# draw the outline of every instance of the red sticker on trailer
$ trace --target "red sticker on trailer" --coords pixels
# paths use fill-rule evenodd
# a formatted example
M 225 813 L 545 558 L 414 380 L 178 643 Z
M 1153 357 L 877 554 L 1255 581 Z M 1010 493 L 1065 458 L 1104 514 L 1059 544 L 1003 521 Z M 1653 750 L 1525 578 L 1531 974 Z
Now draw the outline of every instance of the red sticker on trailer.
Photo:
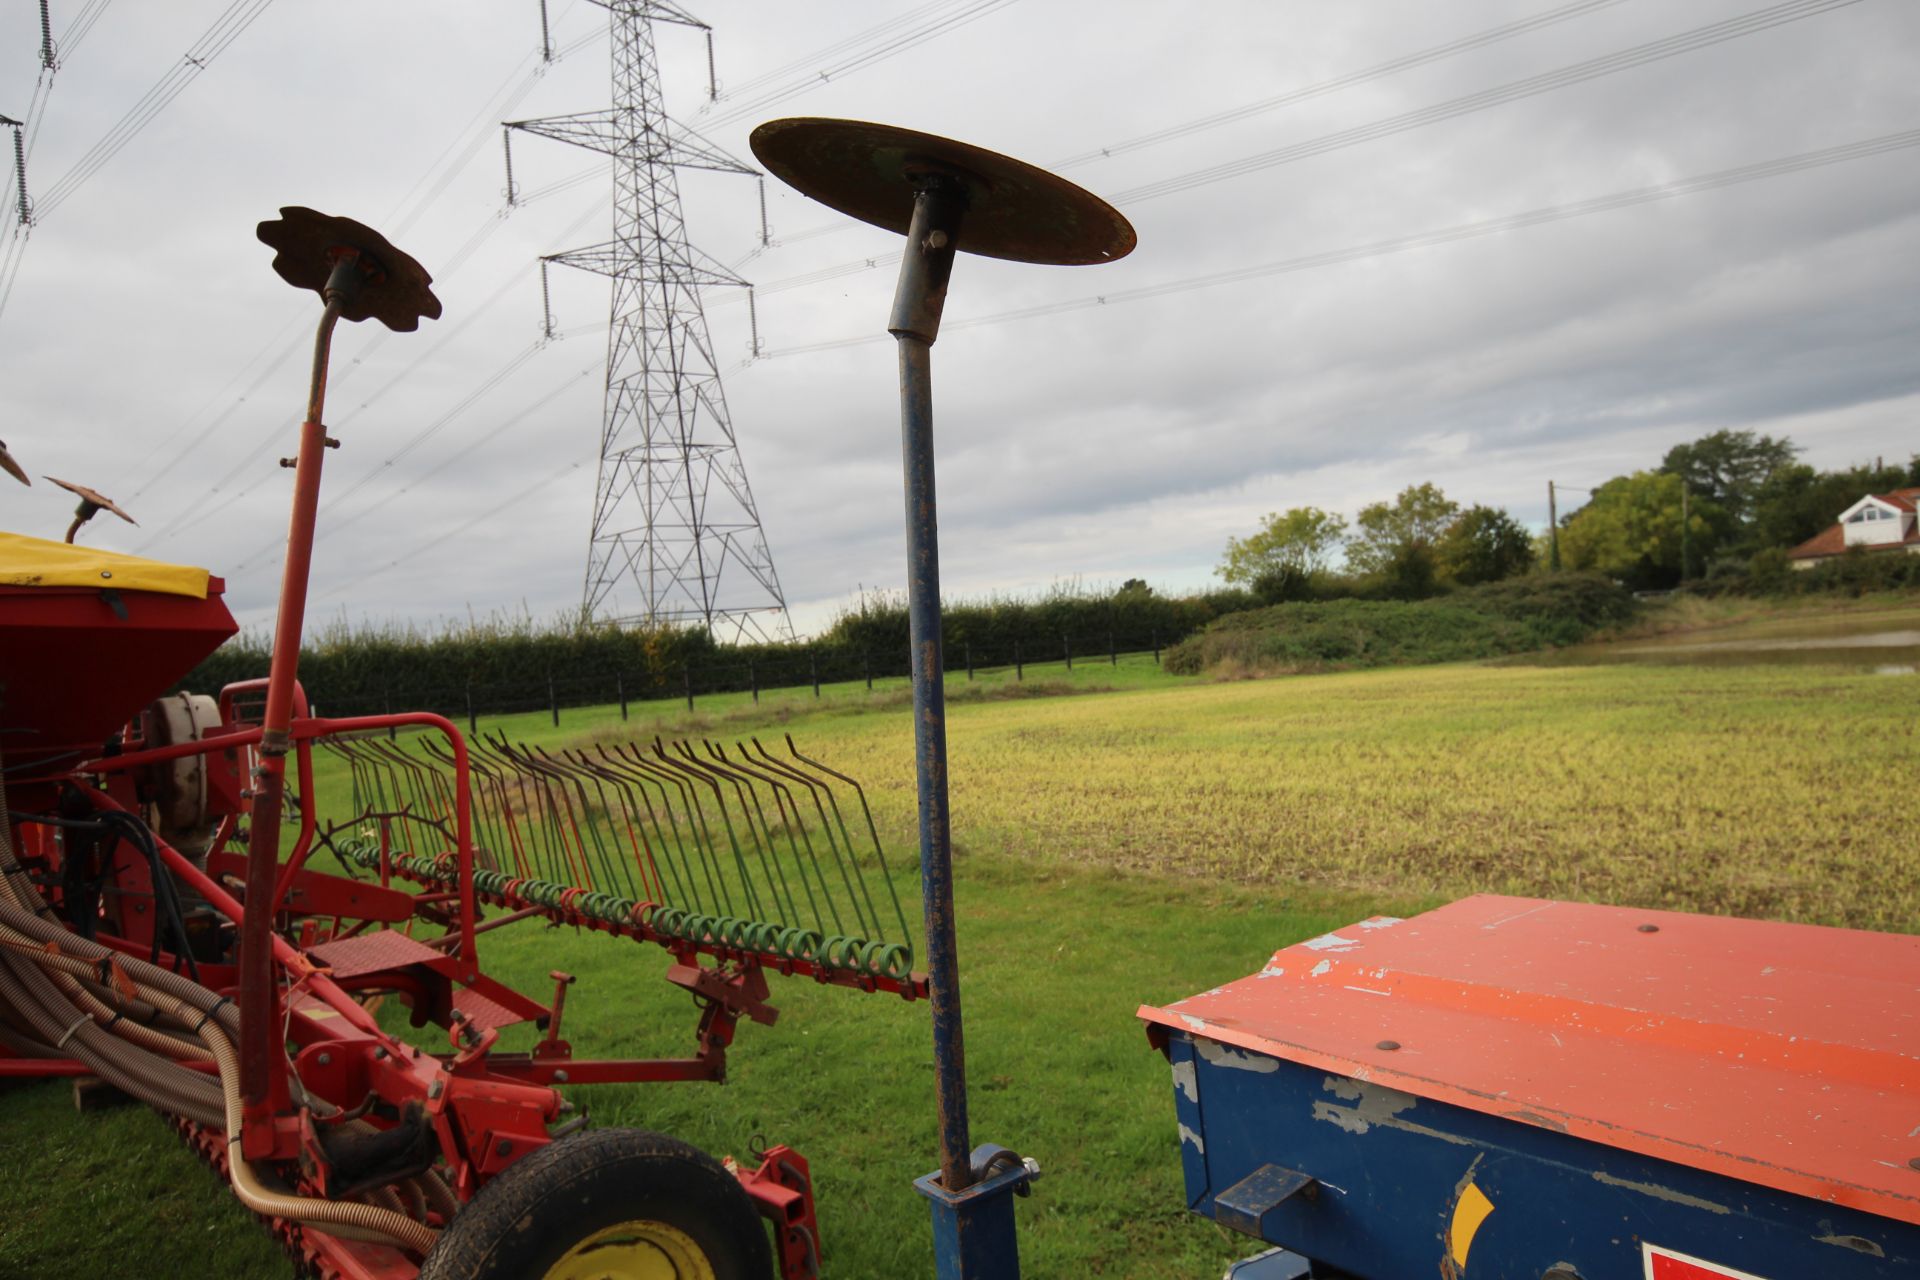
M 1714 1263 L 1669 1249 L 1643 1242 L 1643 1257 L 1646 1280 L 1767 1280 L 1755 1274 Z

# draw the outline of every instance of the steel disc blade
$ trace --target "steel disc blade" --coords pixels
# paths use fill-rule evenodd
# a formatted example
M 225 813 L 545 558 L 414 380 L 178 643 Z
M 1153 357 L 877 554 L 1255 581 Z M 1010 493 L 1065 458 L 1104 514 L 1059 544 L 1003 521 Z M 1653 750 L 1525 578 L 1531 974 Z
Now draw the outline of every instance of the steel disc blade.
M 956 247 L 961 251 L 1010 260 L 1063 265 L 1084 265 L 1115 261 L 1131 252 L 1137 241 L 1132 227 L 1117 210 L 1090 192 L 1050 172 L 1007 156 L 946 138 L 882 124 L 827 118 L 790 118 L 768 122 L 755 129 L 749 142 L 755 155 L 776 176 L 809 197 L 860 220 L 904 234 L 911 219 L 916 177 L 931 172 L 950 175 L 966 184 L 970 200 Z

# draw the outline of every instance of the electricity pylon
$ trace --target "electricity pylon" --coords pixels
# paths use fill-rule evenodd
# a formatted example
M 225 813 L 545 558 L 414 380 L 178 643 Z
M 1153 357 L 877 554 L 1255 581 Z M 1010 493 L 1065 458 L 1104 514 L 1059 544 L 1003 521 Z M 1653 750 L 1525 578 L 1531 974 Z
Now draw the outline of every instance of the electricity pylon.
M 791 635 L 784 599 L 731 424 L 702 304 L 703 288 L 748 284 L 689 243 L 679 198 L 677 168 L 757 174 L 665 114 L 653 37 L 655 20 L 708 30 L 705 24 L 668 0 L 593 0 L 610 13 L 613 105 L 606 110 L 506 123 L 507 128 L 582 146 L 613 158 L 613 238 L 605 243 L 542 258 L 611 277 L 612 299 L 598 472 L 583 598 L 585 615 L 653 625 L 706 625 L 720 640 L 760 640 Z M 636 593 L 640 608 L 610 608 L 616 592 Z M 508 152 L 509 201 L 514 198 Z

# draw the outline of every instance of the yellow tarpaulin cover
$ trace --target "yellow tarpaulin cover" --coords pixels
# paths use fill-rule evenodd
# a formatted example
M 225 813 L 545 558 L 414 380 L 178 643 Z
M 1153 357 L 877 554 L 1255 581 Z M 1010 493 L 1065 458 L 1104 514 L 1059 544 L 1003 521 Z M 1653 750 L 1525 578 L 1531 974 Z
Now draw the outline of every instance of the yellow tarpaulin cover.
M 0 531 L 0 586 L 105 587 L 206 598 L 210 574 L 205 569 L 169 564 L 138 557 Z

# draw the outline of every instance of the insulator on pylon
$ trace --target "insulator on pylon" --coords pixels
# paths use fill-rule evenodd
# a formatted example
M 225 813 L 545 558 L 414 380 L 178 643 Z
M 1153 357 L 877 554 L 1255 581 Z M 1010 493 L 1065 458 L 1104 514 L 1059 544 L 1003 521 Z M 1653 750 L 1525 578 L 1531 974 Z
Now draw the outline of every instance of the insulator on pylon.
M 540 264 L 543 311 L 543 340 L 553 340 L 555 333 L 551 310 L 548 269 L 548 262 L 543 259 Z
M 540 0 L 540 10 L 542 33 L 542 62 L 550 64 L 553 60 L 553 48 L 551 40 L 547 5 L 546 0 Z
M 56 71 L 58 67 L 50 24 L 49 0 L 40 0 L 39 8 L 42 32 L 41 60 L 43 68 L 48 71 Z
M 505 161 L 506 183 L 506 202 L 509 207 L 516 207 L 517 195 L 512 171 L 511 148 L 511 129 L 503 125 L 503 148 Z
M 761 235 L 760 240 L 762 247 L 771 247 L 770 234 L 767 211 L 765 182 L 763 176 L 758 179 L 758 192 L 761 229 Z
M 755 290 L 749 285 L 747 298 L 748 302 L 751 340 L 751 356 L 756 359 L 762 355 L 757 324 L 757 309 L 755 301 Z
M 707 59 L 709 74 L 709 93 L 710 101 L 717 101 L 718 93 L 712 30 L 708 29 L 705 33 L 706 37 Z
M 18 224 L 22 226 L 30 226 L 32 218 L 26 178 L 26 164 L 23 139 L 24 129 L 20 123 L 0 117 L 4 122 L 13 126 L 18 196 Z

